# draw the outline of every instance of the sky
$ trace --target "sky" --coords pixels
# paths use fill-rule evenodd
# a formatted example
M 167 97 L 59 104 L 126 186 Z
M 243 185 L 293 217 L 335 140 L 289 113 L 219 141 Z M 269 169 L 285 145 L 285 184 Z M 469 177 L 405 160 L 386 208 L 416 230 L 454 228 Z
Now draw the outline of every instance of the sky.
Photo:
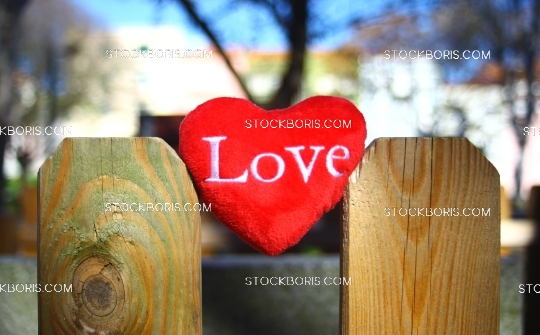
M 88 13 L 104 26 L 112 30 L 135 26 L 145 26 L 168 25 L 177 27 L 186 33 L 186 38 L 192 47 L 203 47 L 209 44 L 207 38 L 190 21 L 186 14 L 172 1 L 165 0 L 160 3 L 156 0 L 110 0 L 106 1 L 90 0 L 71 0 Z M 230 42 L 225 43 L 226 47 L 237 46 L 244 46 L 264 50 L 286 49 L 286 41 L 281 32 L 276 28 L 268 14 L 260 10 L 251 10 L 245 6 L 228 6 L 223 0 L 212 0 L 208 1 L 195 1 L 196 7 L 206 13 L 215 13 L 214 17 L 221 18 L 212 24 L 217 31 L 227 35 L 220 35 Z M 338 1 L 314 1 L 315 6 L 324 7 L 322 12 L 335 22 L 346 21 L 350 14 L 361 11 L 365 12 L 369 10 L 368 6 L 356 0 L 340 0 Z M 342 29 L 329 34 L 325 39 L 316 41 L 312 46 L 318 49 L 332 49 L 347 41 L 350 36 L 350 31 Z
M 179 10 L 177 6 L 168 2 L 160 5 L 155 0 L 111 0 L 107 1 L 85 0 L 71 0 L 76 4 L 96 19 L 99 25 L 111 30 L 115 30 L 135 26 L 154 26 L 161 25 L 174 26 L 186 31 L 190 41 L 198 46 L 207 44 L 207 39 L 196 29 L 189 22 L 186 16 Z

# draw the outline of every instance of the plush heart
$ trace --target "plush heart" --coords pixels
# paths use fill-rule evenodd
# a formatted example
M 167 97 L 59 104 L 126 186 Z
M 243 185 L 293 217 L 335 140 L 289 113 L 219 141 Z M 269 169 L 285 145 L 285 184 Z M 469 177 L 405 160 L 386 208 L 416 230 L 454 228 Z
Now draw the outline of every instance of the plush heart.
M 363 154 L 366 135 L 366 127 L 364 117 L 352 103 L 342 98 L 317 96 L 307 99 L 289 108 L 281 110 L 265 111 L 247 100 L 235 98 L 218 98 L 207 101 L 188 114 L 180 126 L 180 155 L 191 174 L 205 204 L 211 204 L 212 214 L 250 245 L 261 252 L 270 255 L 277 255 L 298 242 L 318 219 L 340 200 L 349 175 L 358 164 Z

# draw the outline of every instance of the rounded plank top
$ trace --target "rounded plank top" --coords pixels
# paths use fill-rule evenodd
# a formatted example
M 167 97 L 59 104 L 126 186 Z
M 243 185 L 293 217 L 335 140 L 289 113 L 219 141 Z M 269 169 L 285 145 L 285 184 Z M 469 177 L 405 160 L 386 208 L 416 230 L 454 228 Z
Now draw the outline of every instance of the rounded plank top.
M 69 292 L 40 292 L 39 297 L 40 334 L 201 334 L 200 241 L 200 214 L 193 211 L 184 211 L 183 204 L 199 202 L 185 166 L 178 156 L 165 142 L 157 138 L 66 138 L 42 166 L 39 172 L 39 237 L 38 279 L 43 288 L 45 284 L 61 284 L 71 288 Z

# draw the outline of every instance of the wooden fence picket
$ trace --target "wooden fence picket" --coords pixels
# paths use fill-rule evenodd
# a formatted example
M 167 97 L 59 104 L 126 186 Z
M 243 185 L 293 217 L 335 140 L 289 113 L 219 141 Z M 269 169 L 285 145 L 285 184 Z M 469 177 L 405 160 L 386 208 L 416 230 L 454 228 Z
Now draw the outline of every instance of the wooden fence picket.
M 341 285 L 341 335 L 451 334 L 492 335 L 499 333 L 500 229 L 500 182 L 498 172 L 478 150 L 465 138 L 379 138 L 368 147 L 360 165 L 350 178 L 344 198 L 342 234 L 341 275 L 350 280 L 350 285 Z M 457 208 L 457 217 L 453 208 Z
M 38 281 L 42 289 L 39 295 L 39 328 L 42 335 L 75 334 L 174 334 L 201 335 L 201 304 L 200 214 L 196 212 L 176 209 L 186 203 L 197 203 L 197 197 L 185 167 L 175 152 L 159 138 L 66 138 L 39 170 L 39 232 Z M 61 291 L 56 285 L 72 285 L 72 292 L 44 292 L 51 289 Z M 171 204 L 181 204 L 173 210 Z M 115 202 L 121 205 L 110 205 Z
M 39 173 L 39 231 L 38 282 L 43 287 L 47 284 L 72 285 L 72 292 L 39 292 L 39 334 L 202 334 L 201 290 L 200 217 L 199 212 L 167 209 L 165 204 L 198 203 L 197 197 L 185 167 L 174 151 L 161 140 L 153 138 L 67 138 L 43 165 Z M 452 334 L 472 334 L 495 335 L 499 331 L 500 207 L 500 184 L 498 172 L 468 140 L 455 138 L 380 138 L 368 148 L 360 165 L 351 176 L 345 193 L 342 231 L 341 274 L 349 284 L 341 286 L 341 335 Z M 154 209 L 142 211 L 139 205 L 150 203 Z M 164 205 L 157 211 L 157 203 Z M 129 204 L 137 204 L 134 211 Z

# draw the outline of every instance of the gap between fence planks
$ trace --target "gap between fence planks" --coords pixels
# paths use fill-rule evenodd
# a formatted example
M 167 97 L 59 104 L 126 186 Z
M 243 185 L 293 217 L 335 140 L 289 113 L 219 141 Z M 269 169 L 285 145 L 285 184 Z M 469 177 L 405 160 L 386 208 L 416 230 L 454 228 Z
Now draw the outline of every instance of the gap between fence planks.
M 529 218 L 533 220 L 534 234 L 532 241 L 525 249 L 525 264 L 523 284 L 533 284 L 531 290 L 531 286 L 524 286 L 525 292 L 522 299 L 523 305 L 523 335 L 529 335 L 540 334 L 540 320 L 539 316 L 540 304 L 540 294 L 534 292 L 536 285 L 540 283 L 540 197 L 540 186 L 534 186 L 531 190 L 529 198 L 529 207 L 528 214 Z
M 185 204 L 198 202 L 196 194 L 184 165 L 174 151 L 159 138 L 66 138 L 39 170 L 39 234 L 38 281 L 42 287 L 47 284 L 72 284 L 72 292 L 39 293 L 39 328 L 42 335 L 79 334 L 175 334 L 198 335 L 202 333 L 201 302 L 200 214 L 195 212 L 167 210 L 156 203 Z M 132 204 L 153 204 L 160 211 L 143 211 L 136 205 L 132 211 L 123 206 L 105 205 L 114 202 Z
M 360 165 L 351 176 L 344 198 L 342 234 L 341 275 L 351 279 L 351 285 L 341 285 L 341 335 L 451 334 L 490 335 L 499 334 L 500 218 L 500 185 L 499 174 L 491 164 L 466 138 L 379 138 L 368 147 Z M 458 208 L 459 216 L 418 216 L 419 211 L 411 208 Z M 483 208 L 490 211 L 488 216 L 463 216 L 465 208 Z M 393 208 L 405 208 L 400 212 L 408 211 L 407 216 L 394 215 Z

